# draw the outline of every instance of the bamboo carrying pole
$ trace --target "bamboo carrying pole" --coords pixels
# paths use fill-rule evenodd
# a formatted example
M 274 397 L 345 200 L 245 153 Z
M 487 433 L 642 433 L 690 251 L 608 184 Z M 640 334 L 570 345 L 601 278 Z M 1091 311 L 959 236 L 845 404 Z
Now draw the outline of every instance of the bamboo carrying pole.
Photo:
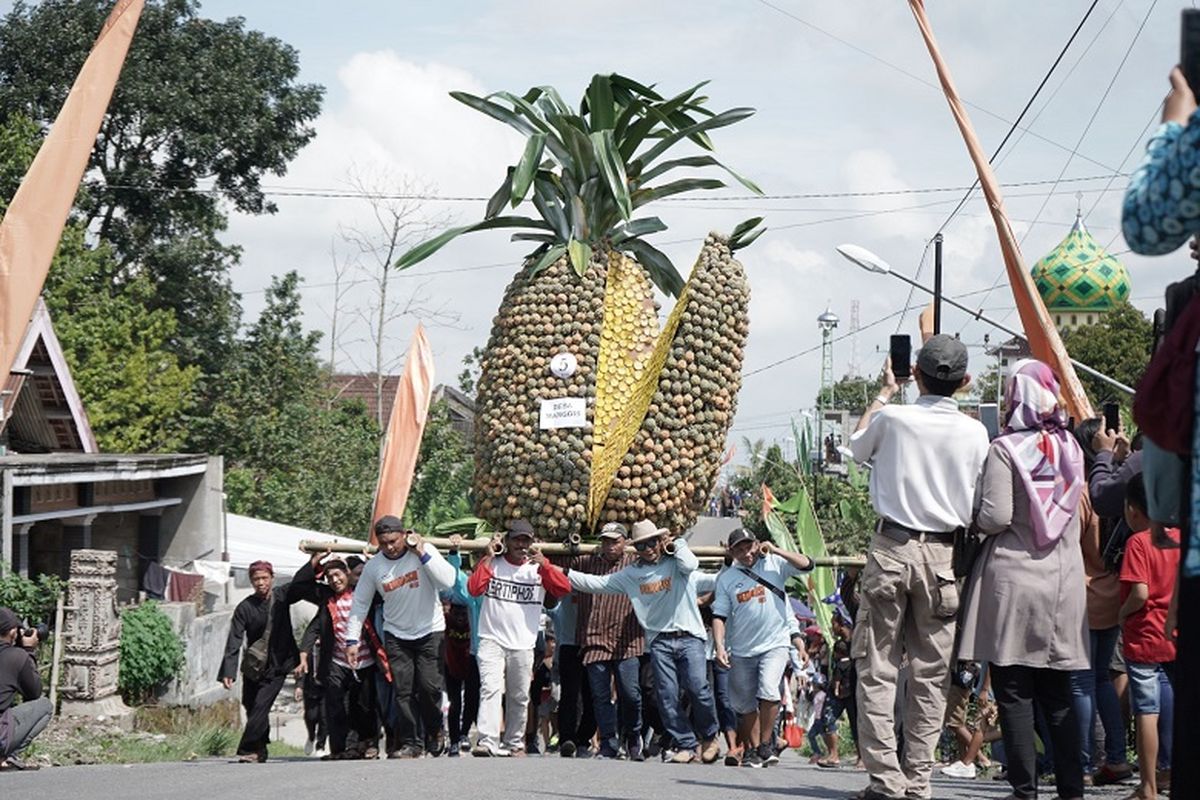
M 370 555 L 375 553 L 377 548 L 365 542 L 361 544 L 344 542 L 307 539 L 299 542 L 299 549 L 310 554 L 328 552 Z M 538 548 L 547 555 L 582 555 L 596 552 L 600 545 L 583 543 L 576 545 L 549 542 L 537 544 Z M 815 567 L 828 567 L 836 569 L 843 567 L 864 567 L 865 558 L 833 556 L 812 559 Z M 690 549 L 701 560 L 723 559 L 727 550 L 720 546 L 698 546 Z M 464 538 L 457 549 L 466 552 L 482 552 L 488 550 L 491 540 L 479 538 L 469 539 Z M 452 543 L 447 538 L 425 538 L 424 541 L 440 549 L 449 549 Z M 631 547 L 627 547 L 626 552 L 637 552 Z

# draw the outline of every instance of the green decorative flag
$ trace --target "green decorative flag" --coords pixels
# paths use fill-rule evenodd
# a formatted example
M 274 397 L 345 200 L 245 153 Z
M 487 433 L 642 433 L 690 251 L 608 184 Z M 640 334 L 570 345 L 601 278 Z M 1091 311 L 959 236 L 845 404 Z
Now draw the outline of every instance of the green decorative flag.
M 797 493 L 785 501 L 776 501 L 767 486 L 763 486 L 764 502 L 764 521 L 775 544 L 790 552 L 800 551 L 811 558 L 827 557 L 828 553 L 812 504 L 802 482 Z M 834 593 L 836 588 L 833 570 L 829 567 L 817 567 L 810 572 L 807 577 L 798 579 L 805 587 L 809 604 L 816 616 L 817 623 L 828 642 L 832 643 L 832 610 L 823 600 Z M 796 514 L 796 534 L 789 531 L 781 514 Z

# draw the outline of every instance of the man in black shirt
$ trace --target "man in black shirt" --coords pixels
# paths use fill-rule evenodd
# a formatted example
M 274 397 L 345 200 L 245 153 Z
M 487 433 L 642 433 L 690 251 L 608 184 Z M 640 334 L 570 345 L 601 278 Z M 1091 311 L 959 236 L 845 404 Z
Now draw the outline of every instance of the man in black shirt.
M 299 663 L 299 651 L 291 628 L 290 605 L 301 599 L 299 587 L 292 583 L 276 587 L 272 565 L 266 561 L 256 561 L 249 566 L 249 574 L 255 593 L 240 602 L 235 608 L 218 679 L 227 689 L 231 689 L 238 673 L 239 659 L 244 639 L 249 653 L 258 641 L 266 637 L 266 665 L 257 672 L 247 670 L 250 665 L 243 661 L 242 668 L 243 687 L 242 703 L 247 715 L 247 723 L 237 749 L 238 759 L 245 762 L 266 762 L 270 728 L 269 712 L 287 676 Z
M 39 642 L 36 633 L 28 637 L 22 636 L 20 618 L 10 608 L 0 607 L 0 770 L 37 769 L 34 765 L 23 762 L 15 755 L 28 746 L 50 721 L 53 709 L 50 701 L 42 696 L 42 684 L 32 652 Z M 24 702 L 14 706 L 13 701 L 18 692 Z

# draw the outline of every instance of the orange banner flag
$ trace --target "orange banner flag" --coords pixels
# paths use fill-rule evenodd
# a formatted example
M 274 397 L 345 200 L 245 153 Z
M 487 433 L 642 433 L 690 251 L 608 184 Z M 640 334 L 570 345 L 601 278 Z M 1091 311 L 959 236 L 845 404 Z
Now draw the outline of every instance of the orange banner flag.
M 375 543 L 374 522 L 387 514 L 402 518 L 411 487 L 424 429 L 430 409 L 434 376 L 433 355 L 423 327 L 418 324 L 397 389 L 384 439 L 379 476 L 372 518 L 371 542 Z
M 1028 272 L 1025 268 L 1018 244 L 1004 210 L 1000 188 L 963 105 L 960 100 L 946 64 L 937 46 L 922 0 L 909 0 L 909 4 L 936 68 L 941 85 L 974 164 L 998 234 L 1000 247 L 1018 312 L 1033 355 L 1048 364 L 1059 377 L 1063 399 L 1070 414 L 1078 421 L 1095 417 L 1093 408 L 1080 382 L 1060 337 Z
M 111 12 L 56 119 L 0 223 L 0 361 L 0 385 L 7 379 L 46 277 L 105 114 L 143 8 L 143 0 L 120 0 Z
M 768 485 L 764 483 L 761 487 L 763 497 L 762 508 L 762 516 L 765 523 L 767 517 L 772 511 L 776 501 L 774 496 Z

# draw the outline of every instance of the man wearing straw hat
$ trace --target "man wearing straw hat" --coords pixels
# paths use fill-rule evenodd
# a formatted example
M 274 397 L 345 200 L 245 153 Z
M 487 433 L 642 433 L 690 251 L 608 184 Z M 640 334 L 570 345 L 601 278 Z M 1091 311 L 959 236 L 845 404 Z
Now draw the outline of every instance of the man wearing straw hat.
M 632 543 L 639 557 L 634 564 L 608 575 L 590 575 L 574 571 L 567 573 L 573 590 L 601 594 L 625 594 L 630 598 L 637 618 L 646 632 L 657 689 L 657 699 L 664 726 L 672 739 L 674 752 L 664 751 L 663 758 L 676 763 L 690 763 L 698 759 L 711 764 L 719 755 L 718 724 L 712 691 L 707 681 L 706 633 L 697 601 L 699 561 L 682 539 L 671 539 L 668 545 L 669 531 L 643 519 L 633 526 Z M 680 699 L 680 688 L 688 695 L 695 732 Z

